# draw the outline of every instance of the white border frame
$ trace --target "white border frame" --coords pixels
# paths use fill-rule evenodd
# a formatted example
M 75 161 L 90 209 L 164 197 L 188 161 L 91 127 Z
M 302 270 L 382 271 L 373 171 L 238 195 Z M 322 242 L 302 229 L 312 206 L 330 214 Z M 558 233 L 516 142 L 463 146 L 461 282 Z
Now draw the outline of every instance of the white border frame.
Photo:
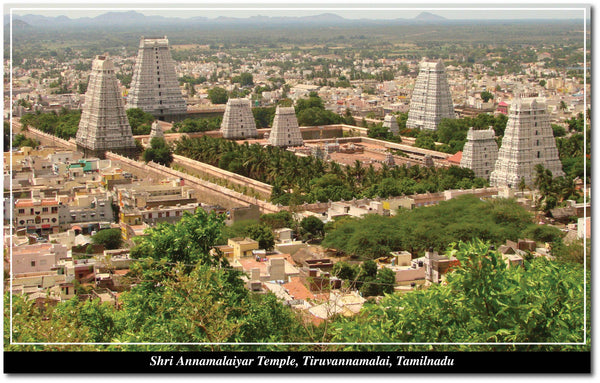
M 328 11 L 364 11 L 368 10 L 387 11 L 397 11 L 408 10 L 419 11 L 452 10 L 484 10 L 488 11 L 497 10 L 530 10 L 583 11 L 583 35 L 584 101 L 584 205 L 587 201 L 586 188 L 587 184 L 586 159 L 586 147 L 587 83 L 586 79 L 587 69 L 587 33 L 588 7 L 582 7 L 492 7 L 401 7 L 336 7 L 176 7 L 129 7 L 125 6 L 121 8 L 98 7 L 10 7 L 10 106 L 12 110 L 13 98 L 13 59 L 13 10 L 17 11 L 64 10 L 136 11 L 151 10 L 176 10 L 219 11 L 224 10 L 284 11 L 305 10 Z M 578 345 L 585 346 L 587 342 L 587 268 L 586 264 L 587 254 L 587 238 L 584 234 L 583 243 L 583 253 L 584 257 L 583 270 L 584 325 L 582 342 L 546 343 L 476 342 L 457 343 L 447 342 L 418 342 L 414 343 L 398 342 L 367 343 L 351 342 L 285 342 L 263 343 L 234 342 L 216 343 L 162 343 L 140 342 L 131 343 L 121 342 L 100 342 L 96 343 L 62 342 L 43 343 L 39 342 L 13 342 L 13 325 L 12 294 L 10 294 L 10 330 L 9 345 L 131 345 L 171 345 L 186 346 L 217 345 L 357 345 L 490 345 L 495 346 L 514 345 Z M 13 264 L 12 249 L 13 239 L 10 235 L 10 262 L 11 266 L 10 281 L 10 292 L 13 287 Z M 13 206 L 13 185 L 11 176 L 10 185 L 11 206 Z M 584 208 L 584 232 L 587 233 L 587 215 Z M 10 119 L 11 133 L 10 140 L 12 148 L 12 135 L 13 117 L 11 112 Z M 10 222 L 11 234 L 13 227 L 13 209 L 10 213 Z M 10 156 L 10 171 L 12 175 L 12 150 Z

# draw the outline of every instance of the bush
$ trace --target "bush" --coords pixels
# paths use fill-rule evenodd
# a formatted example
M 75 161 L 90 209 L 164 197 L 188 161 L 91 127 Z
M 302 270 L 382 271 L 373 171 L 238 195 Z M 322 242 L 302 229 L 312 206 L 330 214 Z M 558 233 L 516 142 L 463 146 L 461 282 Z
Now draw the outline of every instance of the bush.
M 121 234 L 121 230 L 117 228 L 107 229 L 101 230 L 96 234 L 92 238 L 93 243 L 96 244 L 103 245 L 107 250 L 117 249 L 120 247 L 123 241 Z

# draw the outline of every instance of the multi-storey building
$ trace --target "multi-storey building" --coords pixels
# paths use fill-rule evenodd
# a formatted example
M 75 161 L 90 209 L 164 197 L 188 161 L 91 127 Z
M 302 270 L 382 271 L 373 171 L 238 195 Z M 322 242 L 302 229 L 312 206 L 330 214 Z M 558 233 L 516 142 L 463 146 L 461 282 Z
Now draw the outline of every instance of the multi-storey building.
M 59 232 L 59 209 L 60 203 L 57 198 L 28 198 L 26 199 L 17 199 L 15 203 L 13 216 L 15 229 L 25 228 L 29 232 L 35 232 L 42 235 Z

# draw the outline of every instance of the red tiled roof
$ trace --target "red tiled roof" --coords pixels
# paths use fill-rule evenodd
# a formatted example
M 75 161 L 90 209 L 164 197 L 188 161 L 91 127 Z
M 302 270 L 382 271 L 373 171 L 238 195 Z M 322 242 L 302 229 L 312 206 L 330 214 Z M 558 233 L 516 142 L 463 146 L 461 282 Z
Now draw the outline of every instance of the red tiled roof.
M 455 154 L 447 158 L 447 161 L 452 163 L 459 164 L 460 164 L 462 157 L 462 151 L 460 151 Z
M 261 274 L 266 274 L 267 272 L 267 262 L 258 262 L 253 258 L 241 258 L 238 260 L 242 266 L 243 270 L 248 272 L 255 268 L 259 268 Z
M 294 299 L 300 299 L 305 300 L 310 299 L 314 299 L 315 297 L 305 285 L 304 285 L 299 277 L 292 277 L 290 282 L 282 285 Z

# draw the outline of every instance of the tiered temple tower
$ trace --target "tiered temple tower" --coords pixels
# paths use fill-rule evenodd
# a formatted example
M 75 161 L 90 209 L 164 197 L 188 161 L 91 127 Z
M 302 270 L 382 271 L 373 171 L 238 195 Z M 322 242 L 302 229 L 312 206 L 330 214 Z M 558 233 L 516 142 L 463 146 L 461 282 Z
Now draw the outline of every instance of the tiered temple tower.
M 303 141 L 299 127 L 294 107 L 285 107 L 277 106 L 270 135 L 268 140 L 271 145 L 283 147 L 294 146 L 303 146 Z
M 484 130 L 475 130 L 471 127 L 468 132 L 467 137 L 467 141 L 464 146 L 461 161 L 461 166 L 473 170 L 476 177 L 489 179 L 491 173 L 494 169 L 495 164 L 498 157 L 498 147 L 495 138 L 495 131 L 491 128 Z
M 547 169 L 551 171 L 554 177 L 564 176 L 561 163 L 558 154 L 545 103 L 534 98 L 527 98 L 515 97 L 509 111 L 509 118 L 494 170 L 490 177 L 490 185 L 499 187 L 517 188 L 523 178 L 526 185 L 532 185 L 534 181 L 535 166 L 540 163 Z
M 394 136 L 398 136 L 399 134 L 399 128 L 396 117 L 393 115 L 389 114 L 384 117 L 383 127 L 386 127 Z
M 136 146 L 132 135 L 132 131 L 128 121 L 123 100 L 118 85 L 113 63 L 105 56 L 97 56 L 93 63 L 87 91 L 85 95 L 85 101 L 76 137 L 77 149 L 83 152 L 85 156 L 91 156 L 104 158 L 104 152 L 109 151 L 128 156 L 136 156 Z
M 176 121 L 182 119 L 187 111 L 186 103 L 180 90 L 175 70 L 175 65 L 170 53 L 168 40 L 166 36 L 162 38 L 141 38 L 138 54 L 134 68 L 130 91 L 129 91 L 127 108 L 139 108 L 163 121 Z
M 407 122 L 407 128 L 413 129 L 418 128 L 432 130 L 436 130 L 438 125 L 442 118 L 455 118 L 453 103 L 443 63 L 441 60 L 436 62 L 423 61 L 420 65 L 420 71 L 415 84 L 411 99 L 410 107 Z
M 252 112 L 250 99 L 229 99 L 226 106 L 221 126 L 221 132 L 224 138 L 233 139 L 240 139 L 253 138 L 258 136 L 255 120 Z

